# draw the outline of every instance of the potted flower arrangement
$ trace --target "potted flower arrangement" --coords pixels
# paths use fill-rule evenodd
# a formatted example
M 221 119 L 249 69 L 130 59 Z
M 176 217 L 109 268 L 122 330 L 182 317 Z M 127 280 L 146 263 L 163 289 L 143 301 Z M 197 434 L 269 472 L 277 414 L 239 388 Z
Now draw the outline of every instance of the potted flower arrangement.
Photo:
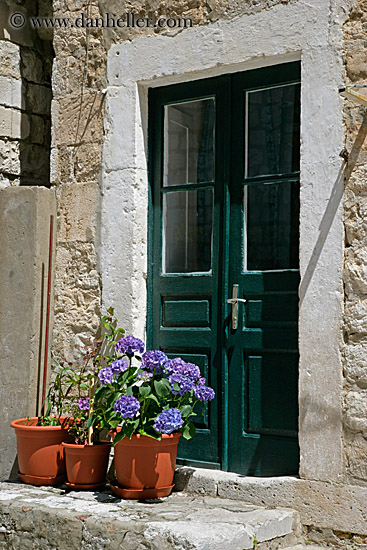
M 107 314 L 101 318 L 98 337 L 88 342 L 81 367 L 74 369 L 72 378 L 73 392 L 66 407 L 74 421 L 69 423 L 68 431 L 74 440 L 62 443 L 65 453 L 67 480 L 66 485 L 75 489 L 89 490 L 105 486 L 111 442 L 100 438 L 101 432 L 109 426 L 106 422 L 102 404 L 96 395 L 96 390 L 100 384 L 98 374 L 106 362 L 111 362 L 115 356 L 114 345 L 124 332 L 123 328 L 116 328 L 116 321 L 113 316 L 114 312 L 113 308 L 109 308 Z
M 71 390 L 72 384 L 65 385 L 65 381 L 69 378 L 69 366 L 58 370 L 55 375 L 46 398 L 47 409 L 38 417 L 21 418 L 11 422 L 11 426 L 15 429 L 17 440 L 17 446 L 19 469 L 18 475 L 23 482 L 37 486 L 44 485 L 57 485 L 65 481 L 65 469 L 64 450 L 61 442 L 71 440 L 68 430 L 68 423 L 70 419 L 63 415 L 63 401 Z M 45 402 L 41 410 L 44 411 Z
M 98 441 L 100 432 L 104 426 L 99 423 L 102 417 L 98 415 L 98 403 L 94 408 L 94 400 L 93 396 L 98 372 L 103 366 L 105 361 L 111 360 L 108 355 L 110 350 L 114 351 L 114 344 L 125 332 L 116 326 L 111 307 L 102 319 L 99 329 L 100 337 L 87 342 L 82 366 L 74 366 L 69 362 L 65 367 L 54 361 L 57 366 L 46 398 L 47 410 L 39 417 L 28 417 L 15 420 L 10 424 L 16 431 L 19 468 L 19 477 L 23 482 L 35 485 L 57 485 L 65 481 L 67 472 L 69 482 L 72 486 L 81 485 L 94 487 L 105 482 L 105 475 L 111 443 L 106 441 L 102 444 Z M 91 419 L 91 412 L 94 412 L 93 421 Z M 83 460 L 79 459 L 82 452 Z
M 194 408 L 199 401 L 203 403 L 213 399 L 215 394 L 213 389 L 205 385 L 205 380 L 201 375 L 199 367 L 180 358 L 169 359 L 161 350 L 145 350 L 145 344 L 139 339 L 128 335 L 117 341 L 115 345 L 116 357 L 100 370 L 98 376 L 101 384 L 94 394 L 100 406 L 91 416 L 91 423 L 102 415 L 104 425 L 110 426 L 114 439 L 114 457 L 117 480 L 111 484 L 112 491 L 117 495 L 124 498 L 151 498 L 165 496 L 171 493 L 178 445 L 181 435 L 188 440 L 195 435 L 195 425 L 189 420 L 195 415 Z

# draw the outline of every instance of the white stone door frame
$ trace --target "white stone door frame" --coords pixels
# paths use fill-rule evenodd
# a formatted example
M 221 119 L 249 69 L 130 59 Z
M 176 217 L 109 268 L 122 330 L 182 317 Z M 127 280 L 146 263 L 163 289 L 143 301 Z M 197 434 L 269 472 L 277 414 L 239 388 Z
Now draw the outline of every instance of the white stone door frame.
M 331 18 L 329 2 L 317 0 L 299 0 L 289 4 L 282 4 L 255 14 L 188 29 L 176 34 L 147 36 L 112 46 L 108 54 L 108 85 L 106 101 L 105 140 L 102 173 L 101 268 L 104 306 L 113 305 L 121 324 L 132 334 L 144 338 L 146 315 L 147 226 L 148 194 L 147 171 L 147 99 L 149 87 L 181 82 L 301 59 L 301 174 L 300 197 L 300 266 L 301 274 L 299 330 L 300 363 L 299 390 L 299 408 L 300 476 L 307 479 L 339 481 L 343 473 L 342 421 L 341 415 L 342 375 L 341 361 L 343 288 L 342 283 L 343 240 L 342 205 L 343 181 L 342 169 L 343 163 L 338 154 L 343 147 L 342 102 L 337 92 L 343 76 L 339 41 L 341 36 L 338 10 Z

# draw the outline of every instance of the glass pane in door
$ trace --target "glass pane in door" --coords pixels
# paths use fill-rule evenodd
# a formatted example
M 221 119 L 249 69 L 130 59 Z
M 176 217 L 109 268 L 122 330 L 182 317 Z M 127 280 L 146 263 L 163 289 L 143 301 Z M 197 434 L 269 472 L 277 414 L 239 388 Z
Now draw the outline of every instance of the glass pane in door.
M 244 223 L 245 242 L 244 251 L 244 271 L 258 271 L 289 269 L 298 269 L 299 261 L 298 255 L 299 247 L 299 182 L 281 182 L 266 184 L 262 183 L 245 186 Z
M 299 170 L 300 116 L 300 84 L 289 84 L 291 85 L 279 86 L 246 92 L 246 110 L 247 114 L 246 121 L 247 144 L 246 159 L 246 172 L 245 177 L 250 177 L 281 174 L 290 174 Z
M 209 272 L 211 268 L 212 256 L 213 210 L 213 189 L 203 189 L 199 190 L 170 192 L 164 194 L 163 201 L 163 273 Z
M 164 163 L 163 186 L 180 185 L 188 183 L 213 182 L 214 178 L 214 125 L 215 121 L 214 98 L 206 99 L 165 106 L 164 129 Z

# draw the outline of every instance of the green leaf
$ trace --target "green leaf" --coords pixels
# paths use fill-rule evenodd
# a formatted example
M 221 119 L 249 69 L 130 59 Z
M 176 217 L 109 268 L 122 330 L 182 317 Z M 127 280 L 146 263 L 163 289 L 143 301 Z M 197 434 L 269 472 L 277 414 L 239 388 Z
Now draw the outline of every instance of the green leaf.
M 113 440 L 113 444 L 114 446 L 121 440 L 125 437 L 125 434 L 123 430 L 122 430 L 116 434 Z
M 115 428 L 120 424 L 120 420 L 118 419 L 114 420 L 110 420 L 109 422 L 109 426 L 113 429 Z
M 169 383 L 166 379 L 163 379 L 159 381 L 154 381 L 154 387 L 156 392 L 158 396 L 163 398 L 165 397 L 170 393 L 171 387 Z M 166 382 L 168 383 L 168 387 L 167 388 L 167 384 L 164 383 Z
M 150 386 L 143 386 L 143 385 L 139 387 L 139 392 L 142 397 L 145 398 L 150 394 L 151 390 Z
M 158 399 L 157 398 L 154 394 L 150 394 L 147 396 L 147 400 L 148 399 L 152 400 L 159 405 L 160 404 Z
M 183 437 L 187 440 L 191 439 L 195 434 L 196 433 L 196 429 L 194 424 L 190 422 L 183 428 L 182 433 Z
M 184 419 L 185 418 L 189 415 L 192 408 L 190 405 L 186 405 L 180 408 L 181 415 Z
M 87 422 L 86 427 L 89 428 L 91 427 L 95 419 L 94 420 L 94 416 L 90 416 L 92 417 L 89 417 Z

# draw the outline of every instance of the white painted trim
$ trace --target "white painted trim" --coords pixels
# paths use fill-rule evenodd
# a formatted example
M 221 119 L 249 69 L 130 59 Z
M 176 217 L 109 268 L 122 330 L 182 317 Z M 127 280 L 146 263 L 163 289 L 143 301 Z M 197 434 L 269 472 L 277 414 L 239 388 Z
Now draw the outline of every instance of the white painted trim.
M 340 481 L 343 474 L 343 455 L 341 410 L 342 370 L 339 350 L 342 343 L 342 271 L 343 245 L 342 200 L 343 185 L 339 152 L 343 145 L 342 104 L 337 91 L 343 76 L 341 53 L 341 16 L 336 9 L 332 17 L 328 0 L 300 0 L 289 4 L 205 26 L 200 26 L 172 35 L 155 35 L 143 37 L 112 46 L 108 54 L 108 85 L 105 126 L 106 136 L 103 159 L 103 181 L 101 263 L 104 306 L 113 304 L 122 324 L 137 336 L 144 337 L 146 310 L 147 231 L 147 87 L 187 81 L 300 59 L 302 66 L 300 264 L 302 278 L 299 339 L 300 349 L 300 438 L 301 456 L 300 475 L 307 479 Z

